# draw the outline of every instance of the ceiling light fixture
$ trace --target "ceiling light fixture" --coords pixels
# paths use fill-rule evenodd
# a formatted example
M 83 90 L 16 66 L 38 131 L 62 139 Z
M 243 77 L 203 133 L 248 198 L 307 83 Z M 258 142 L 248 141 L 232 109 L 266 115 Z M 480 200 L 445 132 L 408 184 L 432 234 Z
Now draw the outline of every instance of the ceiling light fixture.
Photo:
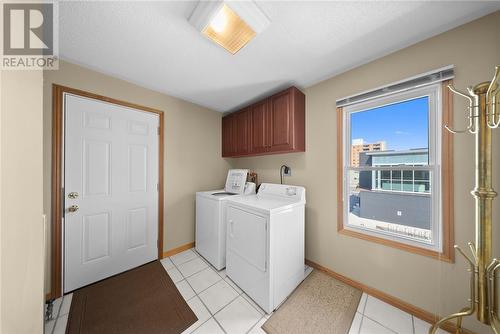
M 228 12 L 229 10 L 225 4 L 214 17 L 210 23 L 209 27 L 213 29 L 216 33 L 221 33 L 225 29 L 228 22 Z
M 192 25 L 196 27 L 199 31 L 214 42 L 221 46 L 234 55 L 259 33 L 263 31 L 268 26 L 270 22 L 267 17 L 253 1 L 200 1 L 194 10 L 189 20 Z

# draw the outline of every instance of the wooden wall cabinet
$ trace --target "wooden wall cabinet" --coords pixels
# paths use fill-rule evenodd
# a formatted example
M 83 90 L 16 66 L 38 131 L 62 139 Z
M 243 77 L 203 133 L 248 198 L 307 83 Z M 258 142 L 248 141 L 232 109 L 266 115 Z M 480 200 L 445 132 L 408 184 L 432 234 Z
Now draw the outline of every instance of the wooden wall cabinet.
M 290 88 L 251 105 L 242 110 L 230 114 L 222 118 L 222 157 L 234 157 L 251 156 L 305 151 L 305 95 L 295 87 Z

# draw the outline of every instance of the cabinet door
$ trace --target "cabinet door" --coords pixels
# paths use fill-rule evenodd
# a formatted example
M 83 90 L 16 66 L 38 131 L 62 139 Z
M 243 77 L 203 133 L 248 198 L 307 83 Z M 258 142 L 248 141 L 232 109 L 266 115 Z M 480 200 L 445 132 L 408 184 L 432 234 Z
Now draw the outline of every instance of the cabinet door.
M 222 145 L 222 155 L 223 157 L 227 157 L 230 143 L 230 134 L 231 136 L 230 129 L 230 120 L 228 116 L 222 118 L 222 141 L 221 139 Z
M 234 137 L 236 133 L 234 123 L 234 115 L 229 115 L 222 118 L 222 157 L 229 157 L 235 154 L 235 144 Z
M 267 127 L 268 109 L 268 100 L 264 101 L 251 106 L 250 111 L 250 122 L 251 126 L 250 141 L 250 147 L 251 153 L 258 153 L 267 152 L 269 144 L 269 139 Z
M 249 150 L 249 123 L 248 119 L 249 117 L 249 113 L 246 109 L 242 111 L 237 113 L 234 117 L 234 123 L 233 127 L 235 130 L 233 136 L 232 135 L 235 145 L 235 150 L 234 155 L 243 155 L 248 154 Z
M 270 126 L 270 145 L 269 150 L 270 152 L 279 151 L 284 151 L 293 149 L 293 137 L 292 139 L 293 122 L 291 106 L 291 95 L 289 90 L 270 98 L 269 124 Z

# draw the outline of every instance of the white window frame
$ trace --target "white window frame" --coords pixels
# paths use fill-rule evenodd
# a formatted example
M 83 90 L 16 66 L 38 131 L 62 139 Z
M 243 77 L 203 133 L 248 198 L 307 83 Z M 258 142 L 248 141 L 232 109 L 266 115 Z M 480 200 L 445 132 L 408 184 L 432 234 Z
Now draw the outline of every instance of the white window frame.
M 383 192 L 396 192 L 410 194 L 431 194 L 426 192 L 421 192 L 415 191 L 415 179 L 414 172 L 418 169 L 412 167 L 419 167 L 425 165 L 419 164 L 413 164 L 411 165 L 404 165 L 411 168 L 412 176 L 412 180 L 411 180 L 413 187 L 413 191 L 403 190 L 392 190 L 382 189 L 381 185 L 383 180 L 389 180 L 382 177 L 381 169 L 373 170 L 372 173 L 372 190 Z M 390 170 L 391 174 L 389 181 L 392 187 L 392 171 L 397 170 L 402 170 L 400 165 L 384 164 L 379 164 L 372 167 L 394 167 Z M 401 175 L 402 186 L 405 182 L 404 177 L 404 172 Z M 429 181 L 423 180 L 416 180 L 418 181 L 431 182 L 429 177 Z M 377 184 L 377 180 L 379 184 Z M 408 180 L 405 181 L 408 182 Z
M 344 229 L 409 245 L 441 253 L 443 249 L 442 186 L 441 178 L 442 148 L 442 93 L 441 82 L 406 90 L 405 91 L 373 98 L 343 107 L 343 172 L 343 225 Z M 350 167 L 351 137 L 350 114 L 360 112 L 383 106 L 415 99 L 424 96 L 429 97 L 429 166 L 407 168 L 413 170 L 421 169 L 430 171 L 431 221 L 431 242 L 420 241 L 410 237 L 389 232 L 370 229 L 349 224 L 349 171 L 390 169 L 395 167 Z M 397 169 L 405 170 L 404 165 Z

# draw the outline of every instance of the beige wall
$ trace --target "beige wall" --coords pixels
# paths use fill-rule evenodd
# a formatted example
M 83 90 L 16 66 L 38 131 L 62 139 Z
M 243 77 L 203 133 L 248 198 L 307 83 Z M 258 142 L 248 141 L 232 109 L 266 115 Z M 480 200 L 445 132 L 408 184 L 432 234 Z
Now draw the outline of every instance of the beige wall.
M 221 114 L 179 99 L 147 89 L 67 62 L 61 62 L 58 71 L 44 71 L 44 211 L 50 214 L 51 123 L 52 103 L 51 88 L 54 83 L 130 102 L 164 111 L 165 133 L 165 182 L 164 251 L 194 241 L 195 191 L 216 189 L 223 185 L 229 164 L 221 157 Z M 50 290 L 49 275 L 47 275 L 46 290 Z
M 44 76 L 44 212 L 50 212 L 50 176 L 51 84 L 56 83 L 155 108 L 165 111 L 166 162 L 165 169 L 166 196 L 165 201 L 165 251 L 194 240 L 194 191 L 221 186 L 229 166 L 251 168 L 258 172 L 260 182 L 279 182 L 279 166 L 284 163 L 292 167 L 292 177 L 285 179 L 287 183 L 303 185 L 307 188 L 306 235 L 306 255 L 309 259 L 426 310 L 443 314 L 453 312 L 465 305 L 467 296 L 467 277 L 464 260 L 458 258 L 456 264 L 449 264 L 425 257 L 338 234 L 336 230 L 336 130 L 335 103 L 336 99 L 450 64 L 455 64 L 455 84 L 462 89 L 468 85 L 491 79 L 493 66 L 500 63 L 500 44 L 496 43 L 500 29 L 500 11 L 493 14 L 322 82 L 306 90 L 306 153 L 301 153 L 226 160 L 220 158 L 220 114 L 194 105 L 63 61 L 59 71 L 47 71 Z M 473 187 L 474 168 L 473 149 L 473 136 L 455 136 L 454 162 L 455 172 L 454 194 L 455 198 L 455 235 L 457 243 L 463 245 L 472 238 L 474 205 L 469 192 Z M 457 120 L 462 117 L 465 104 L 460 100 L 455 98 L 455 113 Z M 465 326 L 479 333 L 487 333 L 486 329 L 473 321 L 467 321 Z M 500 198 L 495 201 L 495 220 L 499 218 Z M 500 166 L 500 158 L 496 148 L 493 165 Z M 500 133 L 494 133 L 495 148 L 500 144 Z M 500 190 L 500 179 L 496 177 L 494 187 Z M 470 52 L 473 48 L 481 51 L 476 55 Z M 494 235 L 500 235 L 497 226 Z M 495 255 L 500 255 L 498 246 Z
M 467 304 L 467 278 L 465 262 L 459 257 L 456 264 L 449 264 L 418 255 L 338 234 L 336 216 L 337 189 L 335 100 L 347 96 L 450 64 L 455 64 L 455 85 L 463 90 L 466 86 L 492 79 L 494 65 L 500 64 L 500 46 L 498 42 L 500 27 L 500 11 L 488 16 L 407 48 L 322 82 L 305 90 L 306 96 L 306 153 L 232 159 L 232 166 L 253 169 L 259 174 L 259 182 L 279 182 L 279 166 L 284 163 L 292 167 L 292 176 L 285 179 L 286 183 L 301 185 L 307 188 L 306 227 L 306 257 L 333 270 L 426 310 L 445 314 L 457 311 Z M 456 243 L 464 245 L 473 238 L 474 204 L 470 192 L 474 185 L 474 138 L 470 135 L 456 135 L 455 139 L 454 160 L 455 176 L 454 181 Z M 500 170 L 500 133 L 499 129 L 494 135 L 494 167 Z M 465 113 L 465 105 L 461 99 L 455 98 L 455 118 L 462 121 Z M 489 333 L 486 329 L 475 322 L 467 321 L 465 326 L 479 333 Z M 500 198 L 494 202 L 495 222 L 500 222 Z M 495 234 L 497 245 L 495 255 L 500 257 L 500 231 L 497 223 Z M 495 177 L 494 189 L 500 190 L 500 177 Z
M 44 227 L 42 215 L 43 178 L 42 168 L 42 71 L 0 71 L 1 82 L 0 141 L 0 271 L 0 334 L 43 333 L 43 313 L 44 293 L 43 289 L 44 251 Z

